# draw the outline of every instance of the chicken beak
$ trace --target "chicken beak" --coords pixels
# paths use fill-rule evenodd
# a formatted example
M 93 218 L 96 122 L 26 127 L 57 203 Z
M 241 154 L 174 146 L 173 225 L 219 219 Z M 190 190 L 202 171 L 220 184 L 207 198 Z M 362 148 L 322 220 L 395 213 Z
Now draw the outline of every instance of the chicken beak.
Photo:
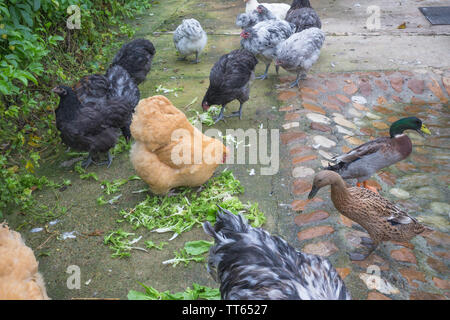
M 317 187 L 313 185 L 313 186 L 308 196 L 308 199 L 312 199 L 317 193 L 317 192 L 321 189 Z

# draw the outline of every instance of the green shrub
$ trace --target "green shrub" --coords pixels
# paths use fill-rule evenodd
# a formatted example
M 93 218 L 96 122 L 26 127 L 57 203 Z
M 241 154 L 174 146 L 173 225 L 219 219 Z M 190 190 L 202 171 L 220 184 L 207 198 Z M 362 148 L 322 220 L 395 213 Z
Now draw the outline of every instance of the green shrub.
M 56 129 L 53 110 L 57 104 L 57 99 L 50 94 L 50 89 L 58 83 L 72 84 L 83 75 L 103 71 L 122 41 L 110 41 L 121 36 L 133 37 L 135 31 L 125 24 L 123 19 L 133 17 L 151 6 L 148 1 L 130 0 L 0 0 L 0 218 L 7 207 L 12 204 L 26 207 L 32 199 L 30 187 L 38 185 L 39 180 L 34 173 L 34 167 L 39 167 L 39 160 L 43 151 L 50 152 L 59 145 L 59 137 Z M 69 16 L 66 9 L 71 5 L 76 5 L 80 8 L 81 18 L 81 29 L 68 29 L 66 23 Z

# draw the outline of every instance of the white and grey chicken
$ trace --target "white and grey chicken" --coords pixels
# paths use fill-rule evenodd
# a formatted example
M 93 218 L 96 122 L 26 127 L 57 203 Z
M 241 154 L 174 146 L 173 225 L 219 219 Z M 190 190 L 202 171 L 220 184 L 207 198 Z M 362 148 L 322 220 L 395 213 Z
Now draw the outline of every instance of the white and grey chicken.
M 312 8 L 309 0 L 293 0 L 291 7 L 288 12 L 285 20 L 297 26 L 295 32 L 300 32 L 306 29 L 310 28 L 315 27 L 320 29 L 322 25 L 319 17 L 316 11 Z
M 277 17 L 278 19 L 283 20 L 285 19 L 287 13 L 290 8 L 291 7 L 287 4 L 283 3 L 261 3 L 263 5 Z M 246 13 L 250 13 L 257 8 L 260 4 L 257 0 L 244 0 L 244 1 L 246 5 Z
M 263 61 L 266 66 L 265 72 L 262 76 L 256 77 L 259 79 L 266 79 L 271 62 L 276 58 L 277 49 L 278 45 L 288 38 L 293 34 L 293 26 L 284 20 L 267 20 L 258 23 L 252 27 L 244 29 L 241 33 L 241 46 L 256 55 L 258 59 Z M 277 75 L 278 73 L 278 66 L 276 66 Z
M 242 13 L 238 15 L 236 21 L 236 25 L 242 28 L 243 29 L 251 27 L 258 23 L 262 21 L 269 20 L 276 20 L 277 18 L 272 12 L 262 5 L 259 5 L 256 9 L 249 13 Z
M 309 28 L 298 33 L 295 33 L 279 45 L 277 52 L 276 65 L 280 66 L 289 72 L 296 73 L 297 77 L 295 81 L 291 83 L 290 88 L 298 85 L 300 79 L 306 79 L 306 74 L 318 59 L 320 55 L 321 49 L 325 39 L 325 33 L 321 30 L 317 28 Z
M 352 299 L 343 281 L 335 269 L 326 258 L 296 251 L 293 247 L 280 237 L 273 236 L 263 229 L 250 226 L 241 215 L 236 215 L 219 207 L 216 223 L 213 228 L 208 221 L 203 224 L 204 231 L 215 240 L 214 246 L 209 249 L 208 271 L 216 281 L 220 283 L 221 298 L 225 300 L 347 300 Z
M 201 26 L 199 22 L 195 19 L 184 19 L 182 23 L 175 30 L 173 38 L 176 49 L 179 51 L 182 60 L 185 60 L 188 55 L 195 54 L 196 57 L 195 63 L 199 63 L 199 56 L 202 51 L 206 45 L 207 41 L 207 35 Z

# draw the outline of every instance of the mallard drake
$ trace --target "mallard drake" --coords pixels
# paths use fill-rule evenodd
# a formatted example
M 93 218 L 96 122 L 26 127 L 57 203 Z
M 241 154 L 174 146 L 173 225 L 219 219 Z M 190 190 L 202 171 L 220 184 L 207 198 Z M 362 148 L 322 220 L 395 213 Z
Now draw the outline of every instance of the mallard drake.
M 317 256 L 298 252 L 284 240 L 279 237 L 271 235 L 263 229 L 250 226 L 244 218 L 219 207 L 216 224 L 213 228 L 209 222 L 203 223 L 203 228 L 206 233 L 215 239 L 215 244 L 211 248 L 209 253 L 208 270 L 214 279 L 220 283 L 220 290 L 222 299 L 255 300 L 320 300 L 349 300 L 351 297 L 344 283 L 335 269 L 327 259 Z
M 380 242 L 385 241 L 397 241 L 404 242 L 409 240 L 425 231 L 427 228 L 421 224 L 404 210 L 400 208 L 393 203 L 371 190 L 357 187 L 353 187 L 347 188 L 346 184 L 343 179 L 338 173 L 329 170 L 325 170 L 316 174 L 311 191 L 308 196 L 310 200 L 316 195 L 319 189 L 327 185 L 331 185 L 331 198 L 335 207 L 341 214 L 358 223 L 369 233 L 370 238 L 362 238 L 362 244 L 367 246 L 371 249 L 366 254 L 356 253 L 349 253 L 351 260 L 364 260 L 374 251 Z
M 407 117 L 394 122 L 390 128 L 390 137 L 381 137 L 363 144 L 342 155 L 333 158 L 331 161 L 337 164 L 333 165 L 329 165 L 325 170 L 331 170 L 340 174 L 343 179 L 357 179 L 359 187 L 362 182 L 364 187 L 376 192 L 376 189 L 373 189 L 367 185 L 367 180 L 376 172 L 393 164 L 403 160 L 411 154 L 412 150 L 412 144 L 410 138 L 403 132 L 406 130 L 416 130 L 420 135 L 432 133 L 423 125 L 421 120 L 415 117 Z

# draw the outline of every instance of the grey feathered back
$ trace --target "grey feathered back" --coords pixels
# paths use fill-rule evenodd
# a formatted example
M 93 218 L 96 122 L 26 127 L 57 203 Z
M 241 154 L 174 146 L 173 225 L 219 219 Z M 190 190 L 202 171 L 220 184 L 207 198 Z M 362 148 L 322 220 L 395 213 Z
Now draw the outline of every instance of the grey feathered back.
M 282 67 L 288 70 L 301 69 L 308 71 L 318 59 L 320 55 L 321 48 L 325 39 L 325 33 L 321 30 L 317 28 L 309 28 L 299 33 L 295 33 L 280 45 L 277 52 L 277 59 L 283 62 Z
M 201 38 L 204 34 L 205 33 L 202 27 L 199 22 L 195 19 L 184 19 L 180 25 L 175 30 L 173 38 L 175 43 L 178 43 L 181 39 L 185 37 L 190 39 L 191 40 L 196 40 Z
M 255 299 L 259 300 L 276 299 L 302 300 L 319 299 L 350 299 L 350 295 L 346 288 L 344 283 L 328 260 L 321 257 L 298 252 L 284 240 L 276 236 L 271 235 L 263 229 L 251 227 L 241 215 L 235 215 L 228 211 L 220 208 L 218 214 L 216 223 L 213 228 L 208 221 L 203 224 L 204 231 L 216 240 L 209 254 L 208 269 L 212 276 L 219 282 L 222 299 L 236 299 L 240 300 Z
M 252 27 L 244 30 L 244 32 L 248 32 L 251 36 L 247 39 L 243 38 L 241 41 L 241 46 L 250 51 L 256 55 L 260 55 L 267 59 L 271 60 L 275 58 L 278 45 L 283 41 L 290 37 L 293 33 L 292 25 L 284 20 L 267 20 L 258 23 Z
M 289 22 L 295 25 L 295 32 L 300 32 L 306 29 L 314 27 L 320 29 L 322 26 L 321 21 L 318 15 L 314 9 L 306 7 L 306 8 L 297 9 L 287 14 L 286 19 Z

